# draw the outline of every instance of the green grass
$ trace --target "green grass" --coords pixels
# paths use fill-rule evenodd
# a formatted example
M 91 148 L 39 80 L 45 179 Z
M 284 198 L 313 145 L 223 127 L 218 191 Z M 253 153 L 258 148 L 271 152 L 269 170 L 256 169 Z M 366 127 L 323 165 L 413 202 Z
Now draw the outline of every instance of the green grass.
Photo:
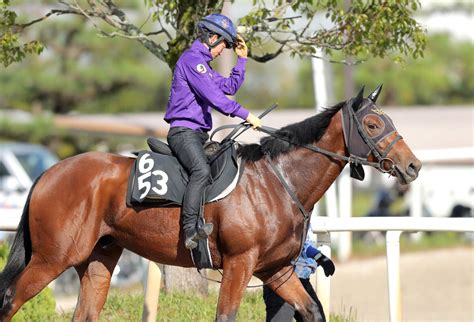
M 354 191 L 353 197 L 352 210 L 352 216 L 355 217 L 360 217 L 366 215 L 370 209 L 373 205 L 374 193 L 370 192 L 368 192 Z
M 160 295 L 157 321 L 171 321 L 175 322 L 194 321 L 198 322 L 205 321 L 214 321 L 218 295 L 216 291 L 212 292 L 207 296 L 194 295 L 189 293 L 181 293 L 177 292 L 169 293 L 161 291 Z M 133 294 L 128 294 L 123 291 L 112 290 L 109 295 L 107 301 L 101 314 L 100 321 L 141 321 L 142 317 L 143 303 L 143 294 L 139 293 Z M 237 321 L 265 321 L 265 308 L 262 296 L 262 291 L 261 290 L 247 292 L 240 306 L 237 317 Z M 356 322 L 354 312 L 350 311 L 346 314 L 344 311 L 342 315 L 331 315 L 331 321 L 344 322 Z M 70 321 L 72 318 L 72 311 L 65 314 L 55 316 L 50 320 L 55 322 Z
M 366 215 L 371 209 L 374 205 L 375 192 L 371 191 L 362 190 L 354 189 L 352 199 L 352 217 L 361 217 Z M 405 213 L 406 209 L 405 210 L 406 205 L 403 198 L 397 198 L 390 206 L 389 210 L 393 214 L 401 214 Z M 319 210 L 321 216 L 326 216 L 326 200 L 327 199 L 323 198 L 318 202 L 320 206 Z
M 405 253 L 432 250 L 446 248 L 469 246 L 473 246 L 472 242 L 466 239 L 462 233 L 448 232 L 434 232 L 432 233 L 424 233 L 419 241 L 412 241 L 409 233 L 402 233 L 400 241 L 400 252 Z M 370 257 L 382 255 L 386 254 L 385 238 L 383 236 L 383 244 L 369 243 L 353 238 L 353 242 L 352 257 Z
M 167 294 L 162 292 L 160 295 L 159 308 L 159 321 L 164 321 L 167 319 L 174 321 L 213 321 L 215 317 L 215 313 L 217 305 L 218 296 L 216 292 L 211 292 L 209 296 L 203 297 L 187 294 L 173 293 Z M 237 321 L 261 321 L 265 320 L 265 309 L 260 290 L 256 292 L 249 292 L 245 295 L 238 312 Z

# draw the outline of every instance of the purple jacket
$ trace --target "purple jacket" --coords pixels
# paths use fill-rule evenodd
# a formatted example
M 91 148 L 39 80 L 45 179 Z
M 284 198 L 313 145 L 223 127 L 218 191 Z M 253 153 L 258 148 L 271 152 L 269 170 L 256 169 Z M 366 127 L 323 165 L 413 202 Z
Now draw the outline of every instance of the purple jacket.
M 249 111 L 236 102 L 226 97 L 225 95 L 234 95 L 243 83 L 245 72 L 245 66 L 247 59 L 239 57 L 235 66 L 232 70 L 231 74 L 229 78 L 225 78 L 212 69 L 208 64 L 212 60 L 212 56 L 207 47 L 203 45 L 200 41 L 196 40 L 189 49 L 182 54 L 175 67 L 167 110 L 164 119 L 173 127 L 182 126 L 206 132 L 212 128 L 211 107 L 226 115 L 237 116 L 244 120 L 248 117 Z

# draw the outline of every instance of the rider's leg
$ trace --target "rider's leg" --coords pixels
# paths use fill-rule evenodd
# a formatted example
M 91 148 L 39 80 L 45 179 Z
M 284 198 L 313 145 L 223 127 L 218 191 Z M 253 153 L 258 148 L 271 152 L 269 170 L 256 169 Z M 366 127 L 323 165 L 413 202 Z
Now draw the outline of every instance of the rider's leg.
M 189 181 L 184 195 L 182 211 L 182 225 L 185 235 L 185 246 L 191 249 L 197 246 L 196 240 L 210 234 L 212 230 L 212 224 L 207 224 L 200 230 L 206 234 L 197 234 L 197 221 L 201 205 L 201 199 L 206 187 L 210 181 L 210 167 L 204 152 L 203 145 L 208 138 L 207 134 L 202 132 L 196 131 L 183 127 L 174 127 L 169 130 L 168 139 L 169 146 L 180 162 L 187 171 L 189 175 Z

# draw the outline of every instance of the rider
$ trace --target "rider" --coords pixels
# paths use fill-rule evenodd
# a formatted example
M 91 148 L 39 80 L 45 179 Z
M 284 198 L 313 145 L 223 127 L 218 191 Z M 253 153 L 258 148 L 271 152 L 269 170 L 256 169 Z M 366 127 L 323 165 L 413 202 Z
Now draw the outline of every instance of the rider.
M 247 58 L 247 47 L 242 37 L 237 34 L 235 26 L 229 18 L 220 14 L 212 14 L 203 18 L 198 24 L 198 39 L 193 42 L 192 46 L 181 55 L 176 64 L 173 76 L 167 109 L 164 119 L 171 124 L 167 139 L 171 149 L 189 175 L 189 181 L 183 198 L 181 219 L 185 237 L 185 248 L 192 249 L 196 247 L 198 239 L 204 239 L 212 233 L 213 226 L 210 222 L 198 227 L 198 217 L 204 192 L 210 181 L 210 167 L 204 152 L 203 145 L 209 138 L 207 133 L 212 127 L 211 109 L 215 109 L 225 115 L 236 116 L 248 122 L 255 128 L 261 126 L 261 121 L 238 103 L 226 97 L 226 95 L 234 95 L 243 83 Z M 228 79 L 223 77 L 210 67 L 209 62 L 220 55 L 224 48 L 233 48 L 238 57 L 237 62 Z

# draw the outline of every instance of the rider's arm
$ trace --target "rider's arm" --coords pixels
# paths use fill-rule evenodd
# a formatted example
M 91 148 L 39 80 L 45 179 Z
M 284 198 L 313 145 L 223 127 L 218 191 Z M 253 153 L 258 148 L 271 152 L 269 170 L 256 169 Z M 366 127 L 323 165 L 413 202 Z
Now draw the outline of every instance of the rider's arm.
M 307 242 L 305 242 L 304 255 L 308 257 L 309 258 L 314 258 L 317 264 L 323 268 L 324 272 L 327 277 L 334 274 L 335 270 L 335 266 L 331 259 L 326 256 L 317 249 Z
M 246 58 L 238 57 L 237 62 L 235 66 L 232 70 L 228 78 L 221 76 L 217 71 L 214 75 L 214 81 L 223 92 L 228 95 L 234 95 L 242 85 L 245 77 L 245 73 L 246 69 L 245 68 L 247 60 Z
M 305 241 L 303 252 L 304 255 L 310 258 L 315 258 L 316 255 L 320 254 L 320 251 L 316 248 L 311 245 L 311 242 L 307 241 Z
M 199 64 L 192 60 L 187 60 L 182 62 L 181 67 L 188 81 L 189 86 L 198 98 L 208 103 L 211 107 L 226 115 L 236 116 L 244 120 L 248 117 L 249 111 L 236 102 L 228 98 L 213 80 L 210 75 L 209 66 L 203 62 Z M 204 65 L 205 68 L 197 67 L 199 65 Z

